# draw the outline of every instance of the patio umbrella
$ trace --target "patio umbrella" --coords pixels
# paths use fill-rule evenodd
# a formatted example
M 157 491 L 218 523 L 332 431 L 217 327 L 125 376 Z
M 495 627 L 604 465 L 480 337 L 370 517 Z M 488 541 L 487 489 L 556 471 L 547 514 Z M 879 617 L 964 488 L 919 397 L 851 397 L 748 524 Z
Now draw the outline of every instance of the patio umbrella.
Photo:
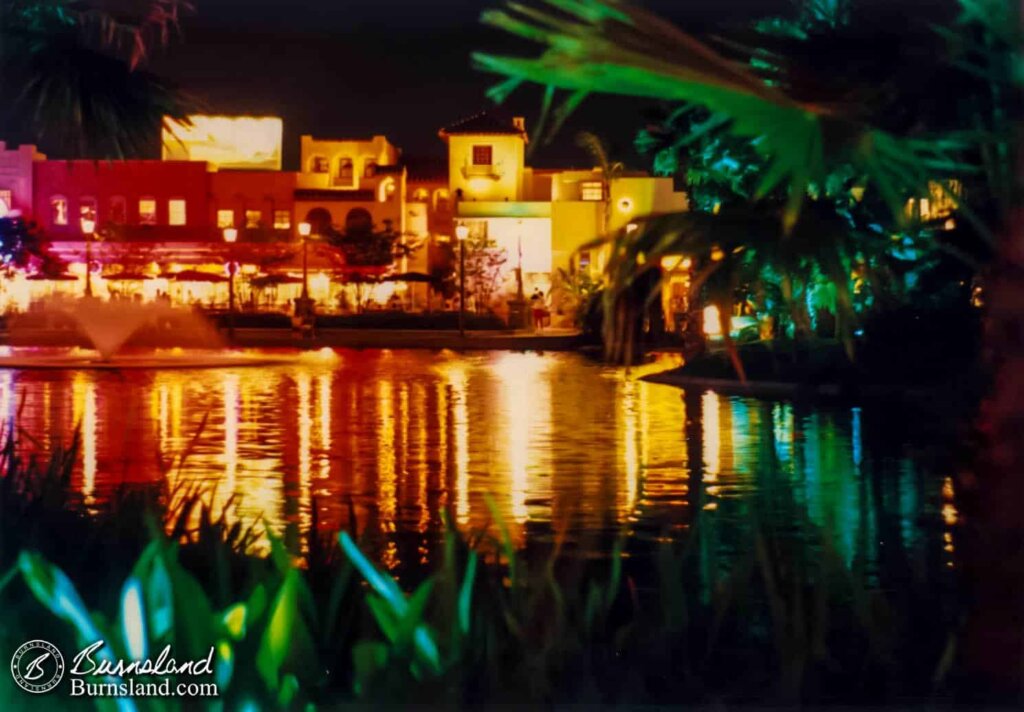
M 146 281 L 154 278 L 149 275 L 142 273 L 121 272 L 119 273 L 103 277 L 104 280 L 109 281 Z
M 76 281 L 80 278 L 69 273 L 55 274 L 50 274 L 38 273 L 26 277 L 27 280 L 32 281 Z
M 270 286 L 274 286 L 284 284 L 302 284 L 302 278 L 285 274 L 264 274 L 253 277 L 250 282 L 252 286 L 258 288 Z
M 220 274 L 191 269 L 184 270 L 168 276 L 175 281 L 205 282 L 210 283 L 222 283 L 228 281 L 228 277 Z

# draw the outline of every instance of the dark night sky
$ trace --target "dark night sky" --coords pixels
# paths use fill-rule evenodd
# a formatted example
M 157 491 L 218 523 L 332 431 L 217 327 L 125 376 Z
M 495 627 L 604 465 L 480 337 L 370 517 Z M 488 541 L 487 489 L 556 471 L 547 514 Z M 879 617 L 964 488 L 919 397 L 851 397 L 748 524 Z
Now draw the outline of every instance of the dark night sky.
M 261 0 L 196 0 L 196 12 L 183 26 L 183 40 L 172 46 L 153 66 L 199 97 L 214 113 L 263 113 L 283 116 L 285 123 L 284 167 L 293 169 L 298 163 L 298 136 L 303 132 L 325 137 L 355 137 L 383 133 L 411 156 L 442 155 L 444 147 L 436 135 L 440 126 L 489 106 L 484 92 L 496 79 L 471 68 L 468 56 L 471 50 L 504 48 L 513 53 L 532 51 L 531 46 L 479 25 L 480 10 L 498 3 L 479 0 Z M 642 102 L 600 97 L 588 101 L 563 131 L 559 142 L 538 150 L 534 163 L 587 164 L 588 156 L 574 146 L 573 136 L 581 129 L 591 129 L 606 139 L 616 156 L 635 162 L 631 147 L 633 135 L 642 123 Z M 663 0 L 646 3 L 689 28 L 706 25 L 707 19 L 743 21 L 754 15 L 786 10 L 787 0 Z M 528 127 L 535 121 L 541 100 L 538 88 L 520 90 L 507 105 L 510 113 L 527 115 Z
M 284 118 L 284 168 L 298 167 L 298 136 L 304 132 L 323 137 L 361 137 L 384 133 L 409 156 L 442 156 L 443 145 L 437 137 L 438 128 L 489 106 L 484 92 L 496 79 L 471 68 L 468 54 L 473 50 L 531 53 L 535 46 L 479 25 L 480 10 L 498 5 L 500 0 L 192 0 L 197 10 L 183 22 L 182 37 L 154 59 L 151 67 L 200 99 L 209 113 L 275 114 Z M 633 137 L 643 122 L 644 101 L 598 96 L 587 101 L 551 146 L 538 148 L 533 164 L 587 165 L 590 159 L 574 145 L 573 136 L 582 129 L 591 130 L 604 138 L 614 158 L 646 168 L 632 150 Z M 756 16 L 785 13 L 793 6 L 791 0 L 647 0 L 643 3 L 693 33 L 720 25 L 743 25 Z M 936 4 L 953 0 L 858 0 L 896 20 L 884 24 L 901 30 L 905 16 L 927 17 Z M 507 104 L 509 113 L 526 115 L 528 128 L 535 122 L 540 104 L 540 88 L 521 89 Z M 154 156 L 158 154 L 158 137 L 154 137 Z

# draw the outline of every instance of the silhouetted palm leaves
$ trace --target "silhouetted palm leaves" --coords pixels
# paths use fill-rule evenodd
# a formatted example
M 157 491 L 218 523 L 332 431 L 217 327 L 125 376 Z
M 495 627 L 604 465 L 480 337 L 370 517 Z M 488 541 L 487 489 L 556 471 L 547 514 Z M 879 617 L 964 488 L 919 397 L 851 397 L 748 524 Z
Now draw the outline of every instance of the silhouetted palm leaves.
M 191 7 L 185 0 L 13 0 L 0 17 L 0 89 L 13 100 L 16 117 L 30 126 L 37 140 L 69 157 L 103 157 L 120 158 L 140 154 L 153 147 L 166 115 L 184 121 L 191 102 L 171 84 L 141 68 L 154 48 L 166 44 L 177 25 L 179 14 Z

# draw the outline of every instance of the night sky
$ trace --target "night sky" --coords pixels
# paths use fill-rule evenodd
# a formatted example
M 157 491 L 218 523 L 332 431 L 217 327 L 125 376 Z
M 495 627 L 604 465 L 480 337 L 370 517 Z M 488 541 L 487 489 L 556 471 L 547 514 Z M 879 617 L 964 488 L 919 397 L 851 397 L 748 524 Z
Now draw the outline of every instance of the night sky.
M 387 136 L 410 157 L 443 157 L 443 145 L 437 137 L 438 128 L 490 106 L 484 92 L 497 78 L 472 69 L 468 56 L 473 49 L 529 55 L 536 46 L 479 25 L 480 10 L 499 5 L 499 0 L 192 0 L 196 11 L 182 22 L 182 37 L 156 56 L 150 67 L 199 99 L 207 113 L 276 115 L 284 118 L 284 168 L 297 169 L 300 134 L 307 133 L 327 138 Z M 602 137 L 614 158 L 637 168 L 649 167 L 632 149 L 633 139 L 651 105 L 634 99 L 598 97 L 588 99 L 551 146 L 537 147 L 533 165 L 587 166 L 590 158 L 575 145 L 574 135 L 585 128 Z M 693 33 L 744 25 L 757 16 L 791 13 L 793 0 L 647 0 L 644 4 Z M 907 17 L 929 17 L 938 3 L 947 5 L 954 0 L 858 0 L 881 18 L 881 25 L 901 32 Z M 532 87 L 520 90 L 506 105 L 508 113 L 526 115 L 528 130 L 539 113 L 541 89 Z M 8 139 L 23 138 L 23 127 L 5 126 Z M 159 156 L 159 138 L 154 138 L 151 158 Z
M 285 123 L 284 167 L 297 168 L 299 134 L 306 133 L 324 137 L 359 137 L 384 133 L 409 156 L 442 156 L 444 146 L 437 137 L 438 128 L 490 105 L 483 93 L 496 79 L 470 67 L 469 52 L 479 49 L 527 53 L 531 45 L 485 28 L 478 21 L 480 10 L 499 3 L 479 0 L 264 0 L 253 3 L 242 0 L 196 0 L 196 13 L 183 24 L 183 39 L 170 48 L 153 66 L 201 99 L 210 112 L 282 115 Z M 632 138 L 642 123 L 643 103 L 613 98 L 596 98 L 588 101 L 562 132 L 560 140 L 537 151 L 534 164 L 588 165 L 589 159 L 573 142 L 578 130 L 590 129 L 604 138 L 617 158 L 639 163 L 632 151 Z M 689 28 L 705 27 L 710 20 L 743 22 L 756 14 L 786 11 L 788 0 L 662 0 L 646 4 Z M 535 122 L 540 104 L 540 89 L 522 89 L 507 104 L 510 113 L 526 115 L 528 128 Z

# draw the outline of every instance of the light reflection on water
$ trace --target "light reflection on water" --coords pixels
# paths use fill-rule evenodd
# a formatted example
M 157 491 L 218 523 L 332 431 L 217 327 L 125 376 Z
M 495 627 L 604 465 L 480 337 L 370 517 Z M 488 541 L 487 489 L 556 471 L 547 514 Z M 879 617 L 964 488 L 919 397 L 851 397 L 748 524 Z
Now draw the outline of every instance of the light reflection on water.
M 90 504 L 101 503 L 120 484 L 210 484 L 216 506 L 238 497 L 238 515 L 248 522 L 263 519 L 296 546 L 313 519 L 314 502 L 320 528 L 330 531 L 348 526 L 350 501 L 360 526 L 383 535 L 422 535 L 414 548 L 389 543 L 380 550 L 387 566 L 423 555 L 425 541 L 441 529 L 440 510 L 449 507 L 462 527 L 481 528 L 491 524 L 488 494 L 518 544 L 549 540 L 563 530 L 578 550 L 607 547 L 608 534 L 624 529 L 637 541 L 652 541 L 699 526 L 702 547 L 726 560 L 745 546 L 743 534 L 759 521 L 811 543 L 819 540 L 814 528 L 827 532 L 832 545 L 848 565 L 880 566 L 888 548 L 898 547 L 924 565 L 949 565 L 956 512 L 949 479 L 923 474 L 906 455 L 883 414 L 860 408 L 817 409 L 706 393 L 688 393 L 636 379 L 639 373 L 601 367 L 572 354 L 427 352 L 382 350 L 325 352 L 283 367 L 182 371 L 0 371 L 0 413 L 40 440 L 40 448 L 67 441 L 80 423 L 82 446 L 73 484 Z

